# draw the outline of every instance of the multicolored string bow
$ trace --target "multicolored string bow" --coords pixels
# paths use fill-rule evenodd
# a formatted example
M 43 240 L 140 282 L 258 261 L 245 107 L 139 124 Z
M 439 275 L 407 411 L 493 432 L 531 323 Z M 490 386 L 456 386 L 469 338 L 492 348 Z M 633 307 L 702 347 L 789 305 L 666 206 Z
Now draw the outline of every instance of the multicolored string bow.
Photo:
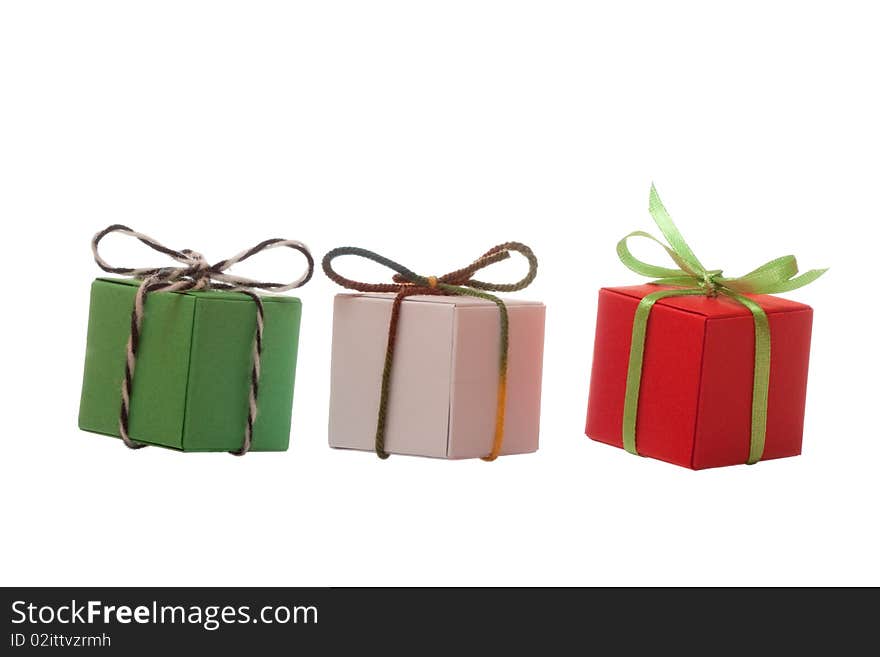
M 743 295 L 748 294 L 774 294 L 794 290 L 813 282 L 827 269 L 811 270 L 799 275 L 795 257 L 790 255 L 777 258 L 740 277 L 732 278 L 724 277 L 721 270 L 707 270 L 696 257 L 676 227 L 652 184 L 649 201 L 649 212 L 668 242 L 668 246 L 650 234 L 642 231 L 635 231 L 624 237 L 617 245 L 617 253 L 624 265 L 638 274 L 654 278 L 652 284 L 673 286 L 679 289 L 663 290 L 646 295 L 639 303 L 634 320 L 626 386 L 623 423 L 623 446 L 629 453 L 638 454 L 636 443 L 636 424 L 647 323 L 651 309 L 658 300 L 668 297 L 693 295 L 726 296 L 745 306 L 753 314 L 755 330 L 755 355 L 749 456 L 746 463 L 753 464 L 762 458 L 765 440 L 770 368 L 770 331 L 767 315 L 757 302 Z M 679 268 L 675 269 L 648 264 L 634 257 L 627 246 L 627 240 L 633 237 L 648 238 L 661 245 Z
M 390 385 L 394 351 L 402 301 L 409 295 L 452 295 L 477 297 L 494 303 L 500 310 L 500 337 L 499 376 L 495 428 L 491 452 L 482 459 L 491 462 L 500 454 L 503 444 L 506 397 L 509 325 L 507 308 L 503 301 L 489 292 L 511 292 L 520 290 L 531 284 L 537 273 L 537 259 L 530 248 L 518 242 L 507 242 L 491 249 L 468 266 L 442 276 L 422 276 L 391 260 L 366 249 L 354 247 L 339 247 L 325 254 L 322 265 L 325 273 L 332 280 L 343 287 L 362 292 L 397 293 L 392 304 L 382 381 L 375 440 L 375 452 L 382 460 L 389 456 L 385 449 L 385 436 Z M 334 258 L 345 255 L 359 256 L 380 264 L 394 271 L 393 283 L 372 284 L 347 279 L 333 270 L 331 263 Z M 519 281 L 509 284 L 484 282 L 473 278 L 475 273 L 494 263 L 507 259 L 516 251 L 527 259 L 529 266 L 528 274 Z
M 266 240 L 234 256 L 211 265 L 200 253 L 187 249 L 177 251 L 166 247 L 150 237 L 119 224 L 114 224 L 97 233 L 92 239 L 92 250 L 95 261 L 101 269 L 110 273 L 131 276 L 142 281 L 137 291 L 131 317 L 131 327 L 126 349 L 126 365 L 122 384 L 119 423 L 120 435 L 126 446 L 135 450 L 146 445 L 133 441 L 129 435 L 130 400 L 143 319 L 145 298 L 150 292 L 181 292 L 189 290 L 220 289 L 243 293 L 254 301 L 257 313 L 248 402 L 248 415 L 242 445 L 234 454 L 243 455 L 248 452 L 252 444 L 254 424 L 257 416 L 264 320 L 264 306 L 256 291 L 281 292 L 302 286 L 311 278 L 314 268 L 313 256 L 305 245 L 295 240 L 273 239 Z M 226 273 L 227 269 L 265 250 L 286 247 L 301 252 L 307 261 L 307 269 L 297 280 L 286 284 L 259 281 Z M 148 268 L 111 267 L 99 254 L 98 245 L 104 237 L 115 231 L 137 239 L 147 246 L 170 257 L 183 265 L 182 267 Z

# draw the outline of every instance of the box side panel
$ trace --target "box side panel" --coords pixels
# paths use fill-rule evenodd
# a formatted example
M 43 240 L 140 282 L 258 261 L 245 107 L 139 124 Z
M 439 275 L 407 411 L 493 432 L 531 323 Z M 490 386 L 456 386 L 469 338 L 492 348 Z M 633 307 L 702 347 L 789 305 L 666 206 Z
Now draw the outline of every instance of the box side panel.
M 647 328 L 636 431 L 639 454 L 689 467 L 691 463 L 699 391 L 705 320 L 703 316 L 658 303 L 651 311 Z M 591 439 L 622 447 L 622 421 L 633 320 L 639 300 L 630 296 L 616 293 L 613 289 L 602 289 L 599 296 L 596 336 L 588 406 L 586 433 Z
M 706 468 L 746 463 L 749 451 L 754 363 L 754 320 L 750 316 L 708 320 L 706 346 L 693 468 Z M 812 316 L 812 310 L 807 306 L 793 312 L 775 312 L 768 315 L 771 333 L 771 367 L 764 460 L 796 455 L 801 451 Z
M 455 308 L 449 450 L 449 458 L 469 458 L 485 456 L 491 451 L 495 428 L 499 374 L 500 338 L 500 317 L 498 308 L 493 305 L 470 305 Z M 501 454 L 529 453 L 537 450 L 539 433 L 545 310 L 543 304 L 508 307 L 510 334 L 504 440 Z
M 186 295 L 167 293 L 153 293 L 146 297 L 144 317 L 132 391 L 129 427 L 130 436 L 136 441 L 176 448 L 181 448 L 185 408 L 194 300 Z M 126 354 L 126 346 L 130 331 L 130 320 L 136 287 L 97 280 L 92 284 L 87 344 L 79 419 L 79 428 L 119 437 L 118 423 Z
M 233 299 L 201 297 L 196 300 L 193 343 L 183 448 L 187 451 L 223 451 L 240 449 L 243 439 L 247 418 L 253 344 L 256 328 L 256 308 L 254 302 L 246 303 Z M 288 448 L 301 310 L 301 304 L 297 301 L 289 303 L 264 303 L 265 317 L 256 423 L 254 427 L 252 451 L 282 451 Z
M 442 457 L 447 456 L 453 310 L 451 305 L 403 302 L 401 311 L 393 364 L 386 428 L 386 449 L 389 453 Z M 332 447 L 373 451 L 381 384 L 392 303 L 391 299 L 342 295 L 335 298 L 332 346 L 329 441 Z

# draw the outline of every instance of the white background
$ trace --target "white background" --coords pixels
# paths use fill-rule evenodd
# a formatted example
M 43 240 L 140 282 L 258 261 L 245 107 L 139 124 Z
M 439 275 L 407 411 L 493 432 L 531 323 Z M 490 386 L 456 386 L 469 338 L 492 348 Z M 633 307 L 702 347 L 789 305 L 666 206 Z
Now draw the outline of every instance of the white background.
M 615 2 L 602 9 L 583 2 L 4 2 L 0 8 L 0 218 L 4 237 L 2 351 L 3 387 L 1 579 L 7 585 L 768 584 L 879 584 L 877 515 L 880 438 L 877 428 L 877 189 L 880 173 L 877 16 L 868 2 Z M 182 454 L 153 447 L 138 451 L 76 428 L 90 282 L 98 274 L 87 245 L 94 231 L 121 221 L 176 248 L 194 248 L 215 261 L 270 236 L 301 239 L 319 256 L 342 243 L 374 248 L 429 275 L 462 266 L 497 242 L 515 239 L 531 244 L 541 260 L 539 278 L 522 296 L 548 303 L 541 449 L 536 455 L 456 462 L 333 451 L 326 446 L 331 300 L 337 289 L 319 272 L 301 292 L 304 310 L 291 450 L 282 454 Z M 597 288 L 641 282 L 615 259 L 615 242 L 631 229 L 653 230 L 646 199 L 652 179 L 697 255 L 708 265 L 738 275 L 778 255 L 795 252 L 804 268 L 831 266 L 827 276 L 790 296 L 816 308 L 803 457 L 696 473 L 592 442 L 583 436 Z M 122 265 L 163 264 L 157 254 L 119 239 L 107 242 L 107 258 Z M 271 278 L 283 276 L 290 262 L 277 252 L 238 271 Z M 352 273 L 384 281 L 387 272 L 346 263 Z

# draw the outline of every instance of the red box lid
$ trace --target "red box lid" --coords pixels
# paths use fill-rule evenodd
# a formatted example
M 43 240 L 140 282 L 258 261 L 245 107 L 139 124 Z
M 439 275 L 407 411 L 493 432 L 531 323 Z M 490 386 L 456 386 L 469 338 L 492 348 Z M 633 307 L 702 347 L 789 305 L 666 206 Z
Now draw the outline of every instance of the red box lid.
M 732 317 L 752 314 L 745 306 L 726 296 L 708 297 L 704 295 L 671 297 L 660 300 L 656 304 L 667 306 L 712 318 Z M 808 309 L 807 305 L 786 299 L 770 295 L 745 295 L 754 300 L 768 313 L 787 312 Z M 666 289 L 677 289 L 672 287 L 649 284 L 608 288 L 602 288 L 615 293 L 623 294 L 639 299 L 651 293 Z

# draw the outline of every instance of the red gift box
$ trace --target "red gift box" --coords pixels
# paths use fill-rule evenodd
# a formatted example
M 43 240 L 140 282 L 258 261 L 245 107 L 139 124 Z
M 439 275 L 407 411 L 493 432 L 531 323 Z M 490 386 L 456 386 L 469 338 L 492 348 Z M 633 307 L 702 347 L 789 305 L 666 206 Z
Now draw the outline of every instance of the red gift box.
M 742 276 L 730 277 L 703 265 L 681 235 L 652 185 L 649 197 L 649 211 L 667 243 L 643 231 L 633 231 L 617 243 L 617 254 L 623 264 L 636 273 L 656 279 L 649 285 L 603 289 L 600 293 L 586 432 L 592 439 L 623 447 L 627 451 L 695 469 L 747 463 L 800 454 L 801 449 L 812 318 L 811 307 L 772 296 L 808 285 L 824 274 L 826 269 L 815 269 L 800 273 L 795 256 L 787 255 L 769 261 Z M 676 267 L 651 264 L 634 257 L 627 244 L 631 238 L 645 238 L 661 246 Z
M 695 469 L 746 463 L 749 454 L 754 370 L 755 332 L 753 315 L 744 305 L 728 297 L 684 296 L 661 299 L 652 309 L 647 326 L 636 424 L 639 454 Z M 810 306 L 768 295 L 746 295 L 759 304 L 768 316 L 771 340 L 770 367 L 765 443 L 762 460 L 798 455 L 801 448 L 812 318 Z M 586 432 L 594 440 L 622 447 L 624 401 L 635 311 L 642 297 L 669 286 L 643 285 L 600 290 Z

